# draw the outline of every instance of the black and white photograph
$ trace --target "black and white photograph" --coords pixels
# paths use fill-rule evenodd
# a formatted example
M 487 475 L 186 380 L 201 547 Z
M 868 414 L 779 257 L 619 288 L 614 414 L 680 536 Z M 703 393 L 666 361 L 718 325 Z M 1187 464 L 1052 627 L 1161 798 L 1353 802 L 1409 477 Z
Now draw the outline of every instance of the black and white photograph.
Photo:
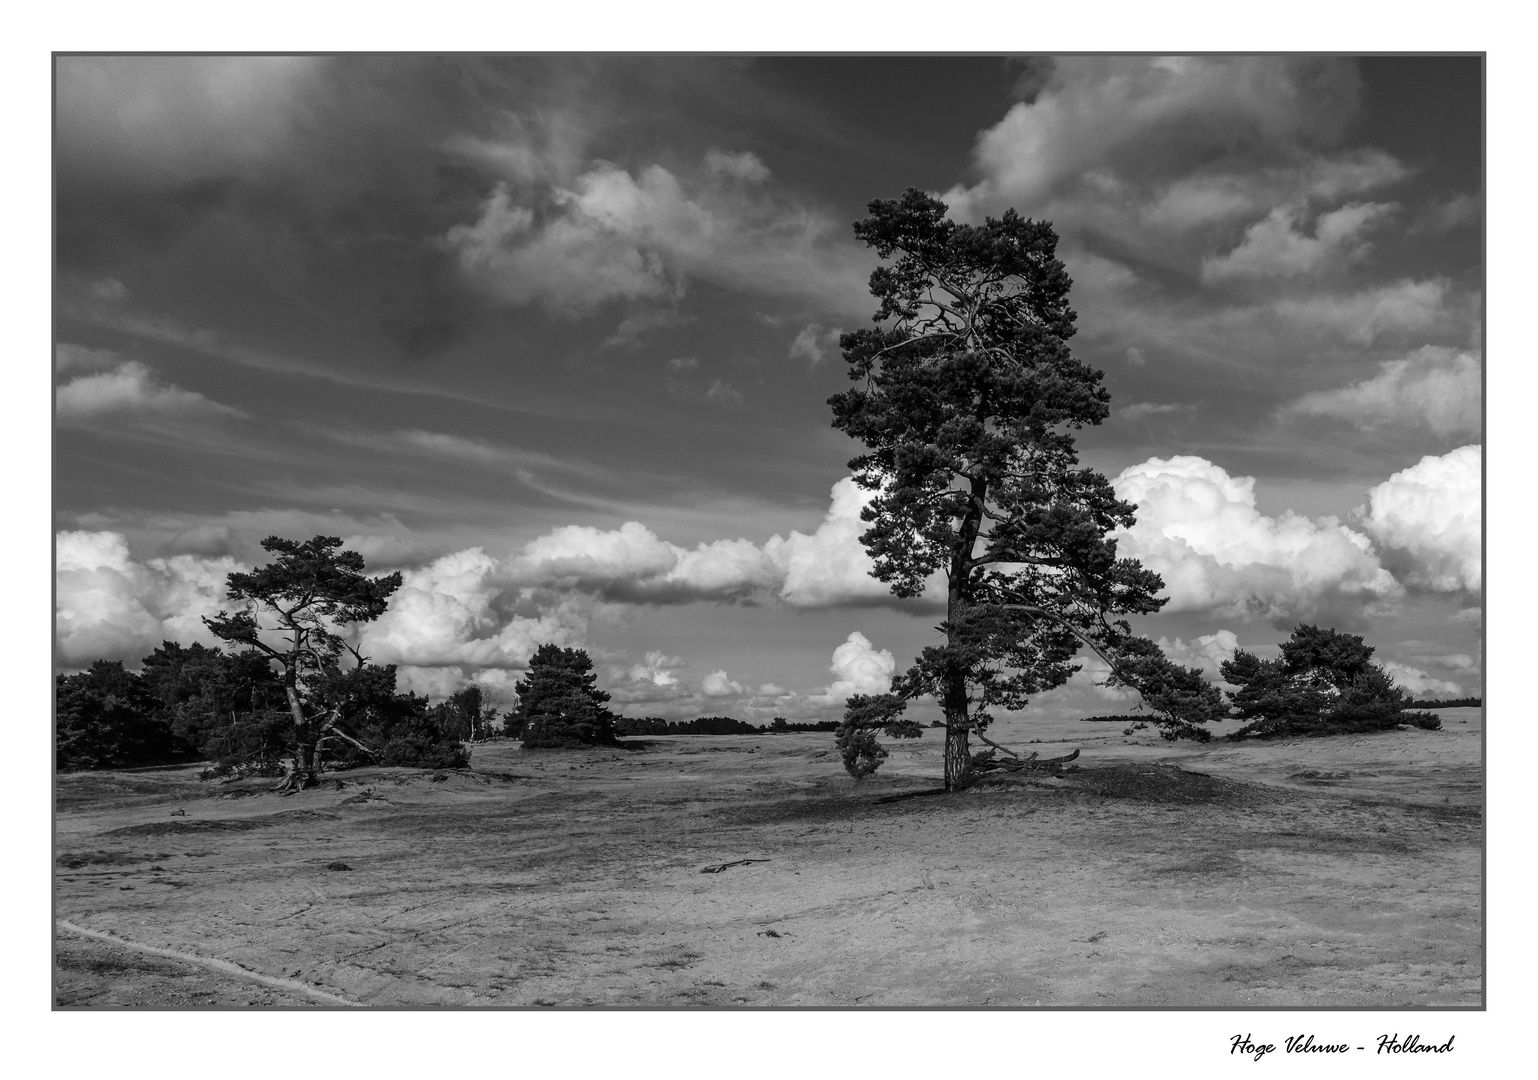
M 1395 1053 L 1429 1059 L 1450 1050 L 1458 1010 L 1485 1010 L 1485 58 L 1482 53 L 765 53 L 56 53 L 52 58 L 53 1010 L 1050 1010 L 1431 1010 Z M 1336 1053 L 1324 1030 L 1277 1053 Z

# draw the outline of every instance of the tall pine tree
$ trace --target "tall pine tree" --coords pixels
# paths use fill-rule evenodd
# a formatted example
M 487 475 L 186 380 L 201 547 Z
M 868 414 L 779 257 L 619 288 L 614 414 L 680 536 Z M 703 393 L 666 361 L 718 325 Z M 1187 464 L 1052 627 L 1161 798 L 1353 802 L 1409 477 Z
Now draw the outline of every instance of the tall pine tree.
M 887 262 L 870 276 L 877 326 L 843 335 L 840 342 L 854 387 L 831 398 L 834 425 L 869 448 L 849 463 L 857 483 L 876 494 L 862 516 L 871 526 L 860 538 L 875 561 L 875 573 L 898 597 L 918 596 L 937 572 L 947 583 L 942 643 L 927 648 L 887 695 L 851 699 L 839 737 L 851 773 L 869 772 L 883 756 L 873 733 L 908 734 L 900 715 L 908 700 L 929 694 L 939 702 L 946 721 L 945 782 L 948 789 L 962 788 L 975 771 L 1022 761 L 984 736 L 994 709 L 1019 710 L 1030 696 L 1061 685 L 1078 669 L 1074 655 L 1086 645 L 1111 667 L 1111 682 L 1138 687 L 1168 736 L 1208 737 L 1201 724 L 1223 712 L 1220 694 L 1193 669 L 1177 668 L 1148 639 L 1135 637 L 1125 616 L 1159 611 L 1162 580 L 1134 560 L 1117 557 L 1112 531 L 1133 524 L 1135 507 L 1118 499 L 1104 475 L 1079 466 L 1072 432 L 1109 415 L 1102 373 L 1079 361 L 1068 348 L 1076 316 L 1067 301 L 1071 280 L 1055 253 L 1057 238 L 1050 224 L 1022 219 L 1013 209 L 976 227 L 950 221 L 944 202 L 911 188 L 900 199 L 872 201 L 854 233 Z M 994 748 L 974 756 L 968 742 L 974 734 Z

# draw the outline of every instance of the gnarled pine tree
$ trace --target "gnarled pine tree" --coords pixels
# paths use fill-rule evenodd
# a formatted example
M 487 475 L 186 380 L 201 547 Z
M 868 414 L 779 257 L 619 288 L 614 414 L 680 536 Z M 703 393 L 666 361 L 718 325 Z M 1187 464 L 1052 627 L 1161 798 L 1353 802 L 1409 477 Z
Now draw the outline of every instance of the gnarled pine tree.
M 1117 557 L 1111 531 L 1134 522 L 1134 506 L 1118 499 L 1105 476 L 1079 466 L 1071 431 L 1106 418 L 1109 398 L 1100 372 L 1075 359 L 1066 343 L 1075 331 L 1068 273 L 1055 255 L 1057 237 L 1049 223 L 1021 219 L 1013 209 L 976 227 L 948 220 L 944 202 L 911 188 L 900 199 L 872 201 L 854 233 L 886 261 L 870 277 L 877 327 L 844 334 L 840 341 L 851 379 L 862 384 L 830 398 L 835 426 L 869 447 L 849 463 L 858 484 L 876 494 L 862 515 L 871 527 L 861 536 L 879 577 L 899 597 L 919 596 L 931 574 L 944 573 L 947 586 L 943 644 L 928 647 L 887 695 L 852 697 L 838 740 L 855 775 L 875 769 L 883 755 L 873 733 L 910 734 L 900 715 L 908 700 L 931 694 L 946 716 L 945 784 L 955 791 L 979 770 L 1022 767 L 1029 762 L 984 736 L 994 708 L 1019 709 L 1035 694 L 1061 685 L 1079 668 L 1072 662 L 1082 644 L 1110 665 L 1110 682 L 1138 688 L 1167 737 L 1209 737 L 1200 724 L 1224 712 L 1219 692 L 1194 669 L 1176 667 L 1150 640 L 1134 636 L 1124 615 L 1158 612 L 1163 581 L 1134 560 Z M 973 733 L 992 748 L 974 756 L 968 745 Z
M 219 639 L 259 650 L 278 665 L 285 696 L 293 721 L 294 767 L 278 790 L 300 790 L 315 781 L 317 744 L 331 735 L 373 753 L 337 727 L 352 693 L 351 684 L 367 682 L 366 660 L 342 635 L 346 627 L 379 618 L 402 579 L 399 572 L 373 579 L 363 575 L 364 561 L 358 553 L 342 550 L 339 537 L 318 536 L 302 542 L 271 536 L 261 542 L 263 549 L 276 554 L 277 560 L 250 572 L 232 572 L 226 580 L 230 599 L 247 602 L 247 609 L 203 619 Z M 353 668 L 342 670 L 342 654 L 352 655 Z

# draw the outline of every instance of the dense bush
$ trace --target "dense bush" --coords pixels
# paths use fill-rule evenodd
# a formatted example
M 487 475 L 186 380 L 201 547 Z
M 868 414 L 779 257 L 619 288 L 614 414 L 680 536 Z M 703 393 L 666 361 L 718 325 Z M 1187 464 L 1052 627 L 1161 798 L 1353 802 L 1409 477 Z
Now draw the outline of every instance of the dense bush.
M 434 740 L 429 736 L 421 734 L 406 734 L 393 737 L 384 746 L 380 755 L 380 763 L 387 766 L 401 766 L 427 768 L 462 768 L 468 766 L 469 758 L 462 743 L 447 739 Z
M 143 660 L 142 674 L 130 673 L 120 661 L 96 661 L 87 671 L 57 677 L 57 768 L 110 768 L 202 759 L 213 763 L 204 778 L 283 774 L 283 761 L 293 756 L 293 724 L 284 689 L 265 656 L 252 648 L 230 655 L 217 649 L 166 642 Z M 461 743 L 471 729 L 472 706 L 483 720 L 486 711 L 478 696 L 461 694 L 436 707 L 418 695 L 397 693 L 395 667 L 366 665 L 316 678 L 304 701 L 308 712 L 334 720 L 333 729 L 320 737 L 315 752 L 331 768 L 376 762 L 432 768 L 462 767 L 469 760 Z
M 1248 722 L 1228 738 L 1306 736 L 1382 731 L 1415 721 L 1406 710 L 1410 700 L 1382 667 L 1371 662 L 1374 649 L 1366 645 L 1361 637 L 1304 624 L 1297 627 L 1288 641 L 1281 644 L 1281 657 L 1265 661 L 1241 649 L 1220 667 L 1223 679 L 1240 688 L 1228 695 L 1239 718 Z

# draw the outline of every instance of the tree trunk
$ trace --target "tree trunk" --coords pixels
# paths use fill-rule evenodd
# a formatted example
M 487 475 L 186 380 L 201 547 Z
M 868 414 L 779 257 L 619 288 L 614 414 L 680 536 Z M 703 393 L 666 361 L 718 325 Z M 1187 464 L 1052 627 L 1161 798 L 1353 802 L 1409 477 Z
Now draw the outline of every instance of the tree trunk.
M 947 716 L 946 737 L 944 756 L 944 786 L 947 791 L 960 791 L 967 785 L 970 760 L 967 729 L 964 718 L 953 719 Z
M 285 688 L 290 711 L 294 719 L 294 748 L 295 760 L 293 770 L 285 777 L 276 790 L 286 793 L 301 790 L 316 782 L 313 739 L 309 722 L 298 694 L 292 673 L 290 672 Z

